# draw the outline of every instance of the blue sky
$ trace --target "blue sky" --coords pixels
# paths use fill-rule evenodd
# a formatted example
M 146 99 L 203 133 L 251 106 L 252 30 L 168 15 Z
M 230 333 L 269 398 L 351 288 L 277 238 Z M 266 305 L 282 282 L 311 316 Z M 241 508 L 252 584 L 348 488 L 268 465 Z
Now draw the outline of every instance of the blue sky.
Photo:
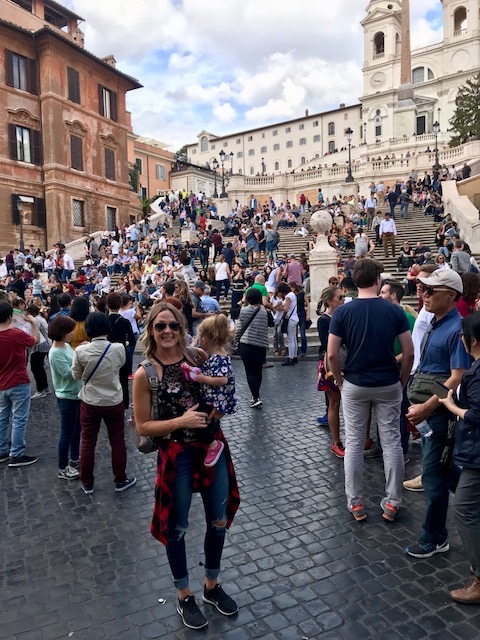
M 302 116 L 306 108 L 312 113 L 335 108 L 341 103 L 354 104 L 362 94 L 363 32 L 359 23 L 364 17 L 368 0 L 335 0 L 325 9 L 326 1 L 298 0 L 289 3 L 267 0 L 146 0 L 133 3 L 129 0 L 63 0 L 85 19 L 84 28 L 87 49 L 100 56 L 113 53 L 121 70 L 139 79 L 145 88 L 129 93 L 127 104 L 131 111 L 135 133 L 163 140 L 174 152 L 185 143 L 194 142 L 202 129 L 219 135 Z M 442 7 L 440 0 L 411 0 L 412 44 L 418 47 L 441 41 Z

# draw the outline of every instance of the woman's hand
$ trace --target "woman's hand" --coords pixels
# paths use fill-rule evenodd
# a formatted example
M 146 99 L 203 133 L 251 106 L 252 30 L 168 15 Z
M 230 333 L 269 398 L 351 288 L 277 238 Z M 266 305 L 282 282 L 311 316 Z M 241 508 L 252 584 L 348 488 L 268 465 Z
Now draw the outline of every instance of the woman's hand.
M 450 389 L 446 398 L 443 399 L 439 398 L 439 402 L 444 406 L 446 407 L 446 409 L 452 412 L 456 407 L 457 406 L 453 398 L 453 393 L 454 393 L 452 389 Z
M 197 404 L 188 409 L 183 415 L 178 418 L 178 422 L 180 423 L 180 428 L 187 428 L 191 429 L 204 428 L 207 426 L 208 416 L 206 413 L 196 411 L 199 405 Z

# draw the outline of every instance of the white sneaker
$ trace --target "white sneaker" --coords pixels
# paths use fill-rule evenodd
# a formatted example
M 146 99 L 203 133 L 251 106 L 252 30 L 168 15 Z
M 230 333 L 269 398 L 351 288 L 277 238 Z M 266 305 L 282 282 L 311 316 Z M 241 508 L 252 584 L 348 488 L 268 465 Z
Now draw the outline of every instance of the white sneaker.
M 44 398 L 47 395 L 45 391 L 41 391 L 43 392 L 37 392 L 31 396 L 31 400 L 36 399 Z
M 62 479 L 71 480 L 77 479 L 81 476 L 80 475 L 79 471 L 68 465 L 63 469 L 59 469 L 58 474 L 58 478 Z

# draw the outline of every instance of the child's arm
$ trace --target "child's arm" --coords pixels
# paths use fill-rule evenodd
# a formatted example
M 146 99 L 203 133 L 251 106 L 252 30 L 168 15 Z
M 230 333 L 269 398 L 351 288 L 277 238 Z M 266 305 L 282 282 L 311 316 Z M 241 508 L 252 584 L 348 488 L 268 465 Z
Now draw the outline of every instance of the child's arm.
M 200 372 L 197 377 L 197 381 L 202 384 L 205 384 L 209 386 L 222 386 L 228 384 L 228 378 L 225 376 L 220 376 L 216 377 L 212 376 L 207 376 Z

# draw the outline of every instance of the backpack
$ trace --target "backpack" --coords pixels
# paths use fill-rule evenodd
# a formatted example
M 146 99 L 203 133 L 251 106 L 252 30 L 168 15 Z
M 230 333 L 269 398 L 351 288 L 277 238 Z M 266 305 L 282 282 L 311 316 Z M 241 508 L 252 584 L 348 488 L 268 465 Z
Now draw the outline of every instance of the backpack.
M 134 443 L 139 452 L 146 454 L 154 452 L 158 449 L 158 438 L 170 439 L 171 433 L 164 436 L 143 436 L 138 433 L 133 412 L 129 422 L 130 432 Z M 144 368 L 147 375 L 151 392 L 151 401 L 152 405 L 151 418 L 154 420 L 159 420 L 158 391 L 159 382 L 156 367 L 148 357 L 139 364 Z M 186 351 L 190 359 L 194 362 L 195 366 L 201 366 L 203 363 L 203 359 L 198 349 L 187 346 Z

